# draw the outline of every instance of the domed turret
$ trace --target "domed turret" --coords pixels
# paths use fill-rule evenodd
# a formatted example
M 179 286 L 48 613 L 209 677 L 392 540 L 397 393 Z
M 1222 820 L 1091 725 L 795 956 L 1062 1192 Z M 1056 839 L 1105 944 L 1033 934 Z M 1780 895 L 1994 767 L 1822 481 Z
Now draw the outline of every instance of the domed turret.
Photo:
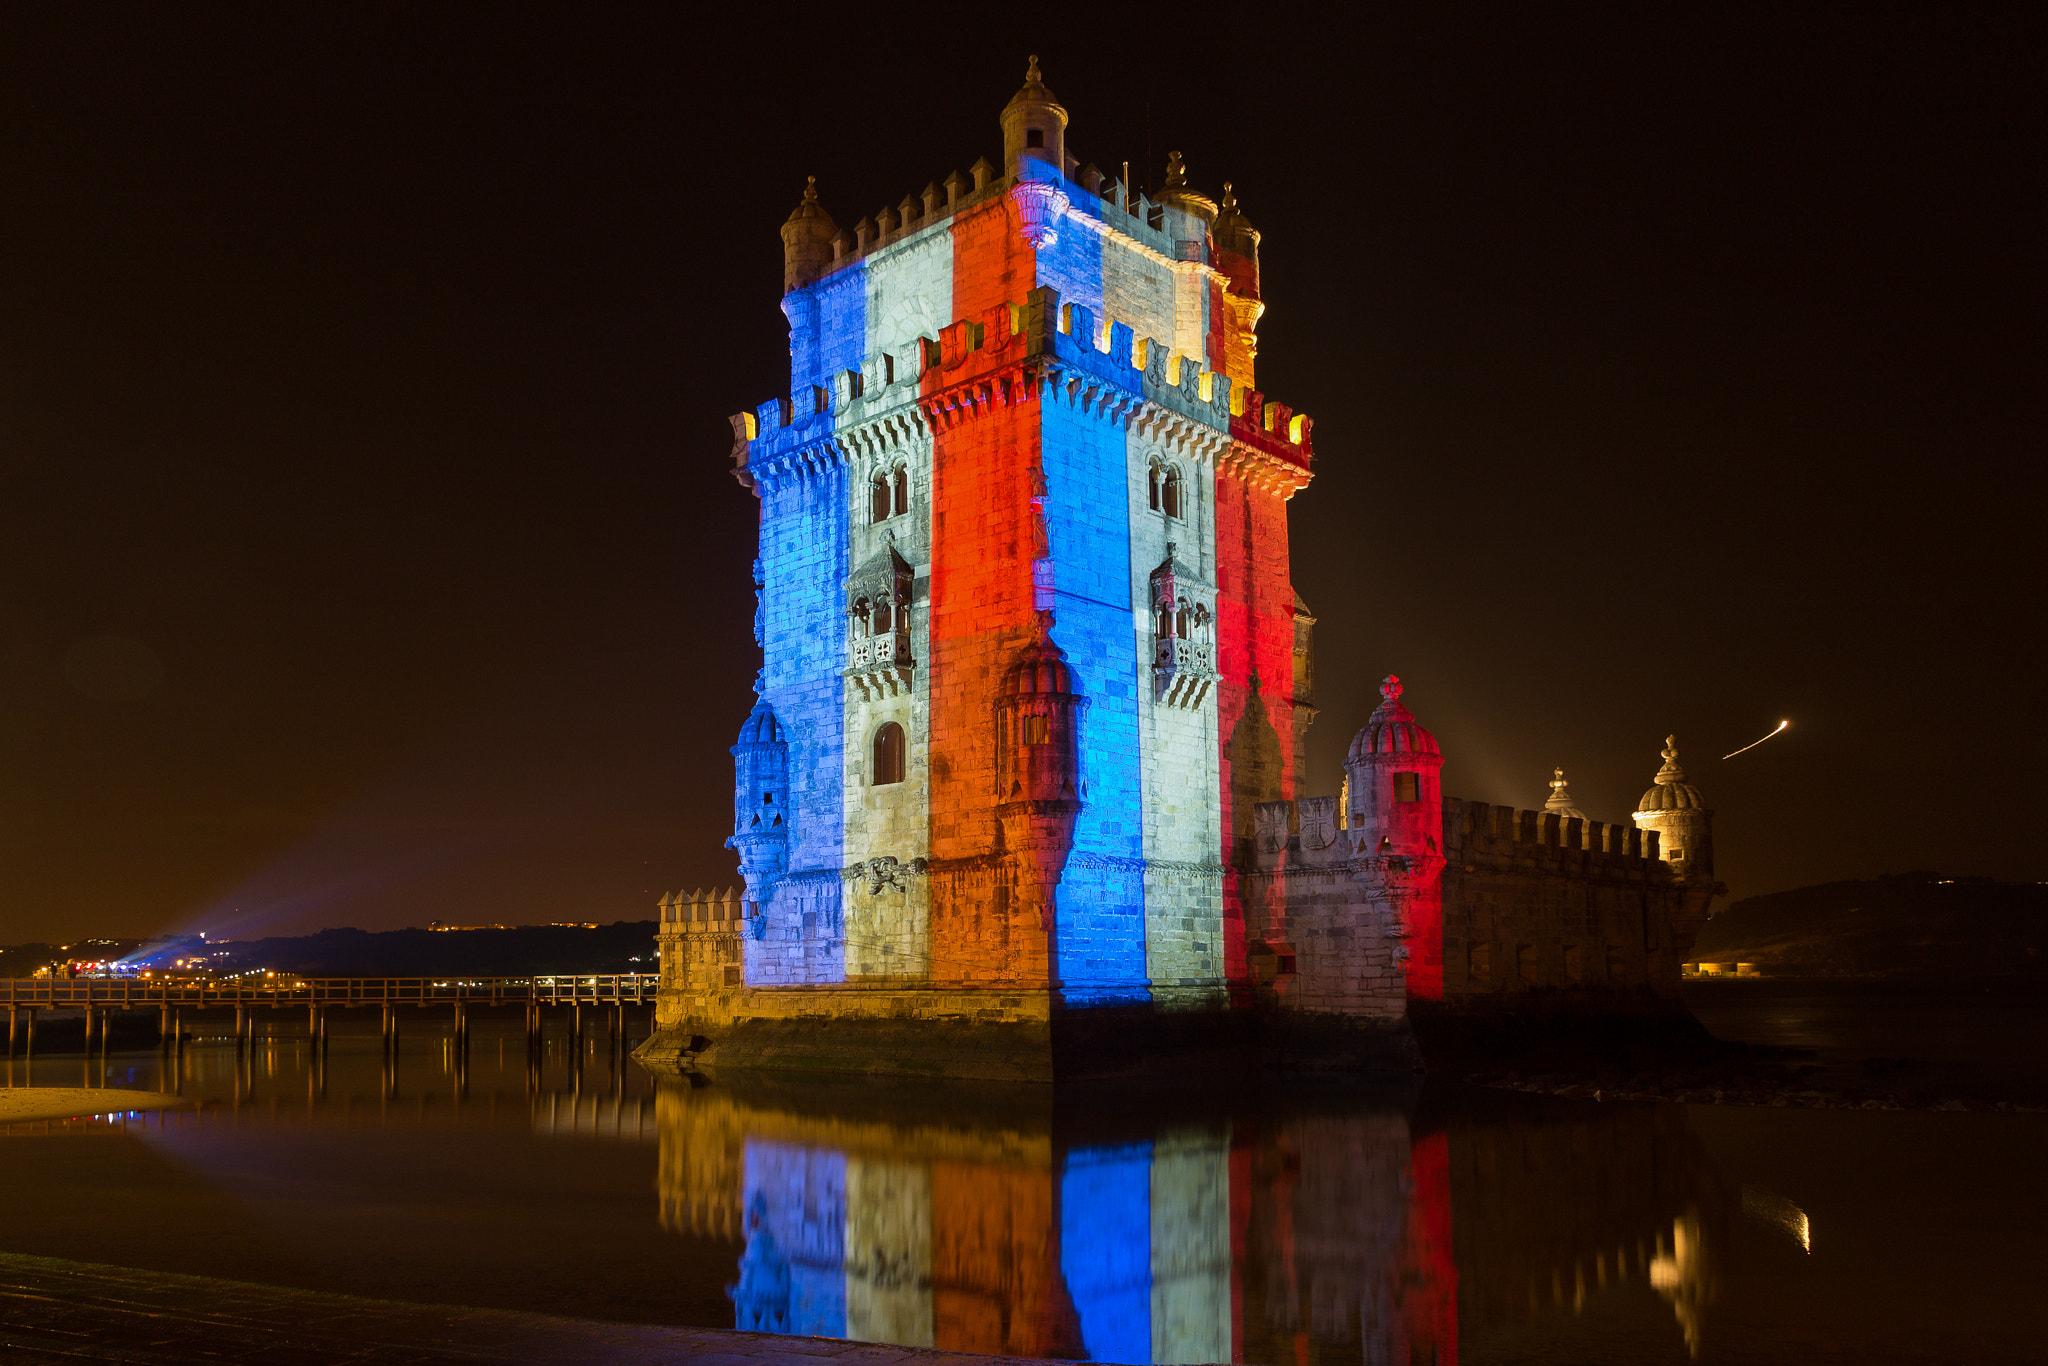
M 737 850 L 752 899 L 765 900 L 767 883 L 780 876 L 786 867 L 790 832 L 788 823 L 795 809 L 788 788 L 788 740 L 770 705 L 759 698 L 742 727 L 736 744 L 730 749 L 735 761 L 735 829 L 726 846 Z
M 1218 208 L 1215 202 L 1192 188 L 1187 176 L 1182 152 L 1174 151 L 1169 153 L 1165 181 L 1155 201 L 1176 208 L 1202 220 L 1205 228 L 1217 218 Z
M 1408 708 L 1399 701 L 1404 689 L 1397 676 L 1388 675 L 1381 687 L 1383 701 L 1355 737 L 1347 758 L 1347 766 L 1381 756 L 1427 756 L 1426 761 L 1440 767 L 1441 759 L 1434 736 L 1417 722 Z
M 1685 772 L 1678 762 L 1674 736 L 1668 736 L 1662 755 L 1664 762 L 1654 779 L 1652 787 L 1645 792 L 1638 805 L 1637 815 L 1680 810 L 1705 810 L 1705 803 L 1698 789 L 1685 780 Z
M 1051 928 L 1054 893 L 1071 851 L 1075 824 L 1082 807 L 1078 735 L 1080 717 L 1088 702 L 1078 694 L 1064 652 L 1051 640 L 1046 619 L 1041 614 L 1036 637 L 1019 654 L 1003 676 L 997 693 L 998 815 L 1005 853 L 1014 860 L 1014 886 L 1023 904 L 1035 909 L 1040 925 Z
M 1004 137 L 1004 163 L 1007 175 L 1018 176 L 1024 161 L 1042 162 L 1064 176 L 1066 169 L 1064 135 L 1069 115 L 1041 80 L 1037 55 L 1029 57 L 1026 81 L 1002 112 L 1000 119 Z
M 1653 786 L 1643 794 L 1633 818 L 1639 829 L 1658 831 L 1660 855 L 1686 876 L 1713 874 L 1711 813 L 1698 789 L 1689 783 L 1678 759 L 1674 736 L 1668 736 L 1662 754 L 1664 762 L 1654 779 Z
M 1555 814 L 1565 819 L 1586 819 L 1584 813 L 1577 808 L 1570 795 L 1561 767 L 1554 767 L 1553 778 L 1549 783 L 1551 793 L 1544 803 L 1545 813 Z
M 1444 862 L 1441 846 L 1443 823 L 1440 777 L 1443 760 L 1433 735 L 1418 723 L 1400 699 L 1404 689 L 1398 677 L 1389 674 L 1381 685 L 1382 702 L 1353 740 L 1345 765 L 1351 846 L 1375 900 L 1384 902 L 1400 925 L 1406 953 L 1405 970 L 1410 998 L 1441 999 L 1443 991 L 1441 876 Z
M 1212 228 L 1217 268 L 1230 278 L 1232 293 L 1249 300 L 1259 300 L 1259 247 L 1262 236 L 1241 211 L 1231 183 L 1225 182 L 1221 207 L 1215 216 Z
M 832 242 L 840 234 L 837 226 L 818 200 L 815 177 L 809 177 L 803 197 L 781 228 L 785 262 L 784 287 L 785 293 L 813 282 L 823 275 L 833 261 Z

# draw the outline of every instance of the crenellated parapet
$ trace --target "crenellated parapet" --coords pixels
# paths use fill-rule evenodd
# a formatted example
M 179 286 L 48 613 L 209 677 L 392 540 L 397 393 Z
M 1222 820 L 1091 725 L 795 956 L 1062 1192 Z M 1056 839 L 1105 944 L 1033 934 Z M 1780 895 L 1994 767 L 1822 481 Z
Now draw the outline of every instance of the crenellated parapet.
M 698 998 L 740 987 L 740 946 L 748 905 L 743 886 L 665 893 L 658 903 L 659 920 L 657 934 L 663 990 Z
M 1563 865 L 1567 855 L 1578 855 L 1572 866 L 1594 868 L 1634 879 L 1671 879 L 1673 870 L 1662 858 L 1658 831 L 1640 829 L 1632 823 L 1600 821 L 1449 797 L 1445 804 L 1444 822 L 1446 854 L 1452 861 L 1485 859 Z
M 732 417 L 734 477 L 749 488 L 807 479 L 1019 405 L 1054 400 L 1170 446 L 1287 498 L 1311 479 L 1313 420 L 1244 383 L 1084 305 L 1061 302 L 1058 290 L 1042 286 L 1020 302 L 997 305 L 978 317 L 960 319 L 891 353 L 880 354 L 789 397 L 772 399 Z

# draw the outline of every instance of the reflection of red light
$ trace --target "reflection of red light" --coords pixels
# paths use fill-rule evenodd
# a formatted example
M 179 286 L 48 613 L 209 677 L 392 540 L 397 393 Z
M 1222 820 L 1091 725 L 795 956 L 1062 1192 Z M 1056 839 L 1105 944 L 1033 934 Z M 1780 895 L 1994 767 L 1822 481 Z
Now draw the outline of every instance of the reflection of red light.
M 1402 1258 L 1402 1280 L 1407 1289 L 1401 1306 L 1411 1357 L 1433 1360 L 1443 1366 L 1455 1366 L 1457 1359 L 1457 1272 L 1452 1239 L 1448 1136 L 1439 1132 L 1413 1139 L 1410 1156 L 1411 1192 Z M 1425 1342 L 1433 1347 L 1433 1354 L 1416 1351 Z

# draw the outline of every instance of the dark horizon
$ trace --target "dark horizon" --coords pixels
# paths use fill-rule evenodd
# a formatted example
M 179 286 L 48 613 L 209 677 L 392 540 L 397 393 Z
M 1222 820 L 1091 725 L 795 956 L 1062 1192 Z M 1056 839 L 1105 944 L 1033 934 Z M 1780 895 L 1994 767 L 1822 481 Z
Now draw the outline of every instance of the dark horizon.
M 675 13 L 166 12 L 137 8 L 0 20 L 0 517 L 0 943 L 204 929 L 238 939 L 352 926 L 646 920 L 662 891 L 731 884 L 729 747 L 750 703 L 754 499 L 728 475 L 726 417 L 787 391 L 777 231 L 810 174 L 843 225 L 998 150 L 996 116 L 1036 51 L 1081 160 L 1156 183 L 1171 149 L 1210 194 L 1228 180 L 1265 241 L 1259 388 L 1315 418 L 1316 481 L 1291 504 L 1295 584 L 1319 621 L 1308 793 L 1335 791 L 1343 752 L 1390 671 L 1446 751 L 1446 793 L 1536 808 L 1555 763 L 1590 816 L 1625 819 L 1670 733 L 1715 813 L 1718 867 L 1733 896 L 1920 868 L 2035 882 L 2040 736 L 2029 723 L 2043 586 L 2027 462 L 2042 450 L 2041 19 L 2023 10 L 1648 15 L 1619 7 L 1366 18 L 1232 36 L 1142 13 L 1051 31 L 770 26 L 709 36 Z M 1792 730 L 1733 761 L 1719 759 L 1789 716 Z

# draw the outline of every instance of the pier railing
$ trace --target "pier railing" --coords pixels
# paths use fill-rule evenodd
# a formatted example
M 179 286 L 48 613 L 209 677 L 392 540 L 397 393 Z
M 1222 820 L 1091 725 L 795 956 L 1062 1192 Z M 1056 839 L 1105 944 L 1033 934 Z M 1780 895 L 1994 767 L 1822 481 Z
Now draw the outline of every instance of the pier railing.
M 75 979 L 0 979 L 0 1005 L 50 1008 L 143 1009 L 162 1006 L 209 1007 L 396 1005 L 546 1005 L 647 1003 L 653 1001 L 660 981 L 658 972 L 504 977 L 447 975 L 392 977 L 286 977 L 202 979 L 79 978 Z

